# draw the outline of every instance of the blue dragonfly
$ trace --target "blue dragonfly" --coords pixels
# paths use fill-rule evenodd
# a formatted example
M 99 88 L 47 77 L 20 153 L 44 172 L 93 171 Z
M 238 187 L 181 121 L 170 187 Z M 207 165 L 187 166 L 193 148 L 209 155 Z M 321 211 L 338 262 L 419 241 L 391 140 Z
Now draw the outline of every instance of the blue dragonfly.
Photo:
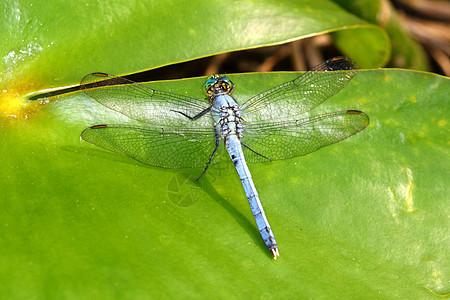
M 246 162 L 266 162 L 291 158 L 311 153 L 323 147 L 343 140 L 363 130 L 369 123 L 369 117 L 359 110 L 347 110 L 311 116 L 305 114 L 342 89 L 354 76 L 357 72 L 355 64 L 349 58 L 337 57 L 328 60 L 309 71 L 292 80 L 249 98 L 242 104 L 238 104 L 231 95 L 235 86 L 228 78 L 217 75 L 209 76 L 203 86 L 208 101 L 163 91 L 156 90 L 124 78 L 102 73 L 94 73 L 86 76 L 80 84 L 85 93 L 106 107 L 143 123 L 140 125 L 106 124 L 93 126 L 84 130 L 81 135 L 84 140 L 108 150 L 128 156 L 148 165 L 169 168 L 204 168 L 203 172 L 197 180 L 203 176 L 213 160 L 220 145 L 224 144 L 235 167 L 243 186 L 259 231 L 264 242 L 276 260 L 279 255 L 278 247 L 270 225 L 265 214 Z

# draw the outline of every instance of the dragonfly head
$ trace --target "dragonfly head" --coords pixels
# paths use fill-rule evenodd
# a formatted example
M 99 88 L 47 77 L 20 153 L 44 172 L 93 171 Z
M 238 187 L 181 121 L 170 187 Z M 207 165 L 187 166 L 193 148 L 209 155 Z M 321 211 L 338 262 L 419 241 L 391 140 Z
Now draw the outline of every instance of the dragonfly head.
M 224 77 L 222 77 L 216 74 L 217 75 L 212 75 L 207 78 L 206 81 L 203 86 L 203 89 L 206 95 L 210 98 L 213 96 L 221 95 L 222 94 L 226 94 L 230 95 L 234 89 L 235 85 L 228 78 Z

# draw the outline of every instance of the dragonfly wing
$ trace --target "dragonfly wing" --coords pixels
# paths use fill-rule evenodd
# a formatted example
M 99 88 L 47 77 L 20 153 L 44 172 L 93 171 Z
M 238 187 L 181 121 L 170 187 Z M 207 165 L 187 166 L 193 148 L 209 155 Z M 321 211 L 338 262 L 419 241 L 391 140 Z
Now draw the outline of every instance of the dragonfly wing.
M 216 137 L 214 132 L 214 128 L 208 129 L 186 128 L 182 130 L 177 128 L 172 129 L 142 126 L 124 125 L 98 125 L 85 129 L 80 136 L 86 141 L 108 150 L 122 154 L 133 158 L 143 163 L 155 166 L 167 168 L 193 168 L 206 166 L 215 148 L 216 142 Z
M 344 57 L 337 57 L 326 61 L 293 80 L 280 85 L 254 96 L 243 103 L 241 107 L 244 119 L 249 123 L 265 121 L 297 118 L 303 113 L 308 111 L 314 108 L 339 91 L 354 77 L 357 72 L 357 65 L 351 60 Z
M 244 145 L 244 155 L 249 162 L 264 162 L 269 160 L 280 160 L 308 154 L 328 145 L 341 141 L 363 130 L 369 123 L 369 119 L 367 115 L 360 111 L 348 110 L 346 111 L 334 112 L 301 119 L 283 122 L 278 122 L 258 123 L 246 126 L 241 140 Z
M 125 78 L 103 73 L 93 73 L 84 77 L 80 85 L 81 89 L 88 95 L 103 105 L 138 121 L 165 126 L 186 126 L 186 124 L 192 127 L 211 125 L 208 118 L 201 118 L 193 122 L 187 116 L 194 117 L 201 113 L 209 108 L 210 104 L 203 100 L 172 93 L 152 89 L 148 87 Z

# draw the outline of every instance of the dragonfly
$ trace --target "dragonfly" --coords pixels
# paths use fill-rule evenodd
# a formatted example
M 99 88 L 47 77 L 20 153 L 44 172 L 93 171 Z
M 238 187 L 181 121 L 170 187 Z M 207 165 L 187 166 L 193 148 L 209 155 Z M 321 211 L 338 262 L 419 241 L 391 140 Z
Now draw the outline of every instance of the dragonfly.
M 216 156 L 219 145 L 224 145 L 234 165 L 242 184 L 258 229 L 262 239 L 276 260 L 279 256 L 279 251 L 275 237 L 266 216 L 250 172 L 246 162 L 267 162 L 292 158 L 308 154 L 317 150 L 345 139 L 361 131 L 369 125 L 369 117 L 364 112 L 357 110 L 346 110 L 310 116 L 308 112 L 341 90 L 357 73 L 357 66 L 351 59 L 344 57 L 336 57 L 326 61 L 294 79 L 258 94 L 239 104 L 231 95 L 236 87 L 227 76 L 212 75 L 207 78 L 203 86 L 206 100 L 154 89 L 118 76 L 101 73 L 92 73 L 83 78 L 80 86 L 86 94 L 104 106 L 137 121 L 139 125 L 109 124 L 94 125 L 84 130 L 81 134 L 82 139 L 105 149 L 122 154 L 148 165 L 167 168 L 204 168 L 198 180 L 204 175 Z

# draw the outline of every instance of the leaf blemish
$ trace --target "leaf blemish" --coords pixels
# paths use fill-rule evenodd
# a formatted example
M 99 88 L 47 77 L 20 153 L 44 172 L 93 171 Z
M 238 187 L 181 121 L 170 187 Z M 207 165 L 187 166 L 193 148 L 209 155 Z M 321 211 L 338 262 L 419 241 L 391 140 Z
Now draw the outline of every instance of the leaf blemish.
M 398 216 L 399 216 L 398 211 L 402 210 L 407 213 L 412 213 L 417 211 L 414 205 L 412 190 L 414 186 L 412 170 L 407 167 L 405 169 L 407 178 L 407 182 L 403 183 L 399 183 L 395 188 L 389 186 L 389 192 L 391 196 L 391 200 L 389 204 L 389 209 L 393 218 L 397 220 L 397 223 L 399 223 Z

